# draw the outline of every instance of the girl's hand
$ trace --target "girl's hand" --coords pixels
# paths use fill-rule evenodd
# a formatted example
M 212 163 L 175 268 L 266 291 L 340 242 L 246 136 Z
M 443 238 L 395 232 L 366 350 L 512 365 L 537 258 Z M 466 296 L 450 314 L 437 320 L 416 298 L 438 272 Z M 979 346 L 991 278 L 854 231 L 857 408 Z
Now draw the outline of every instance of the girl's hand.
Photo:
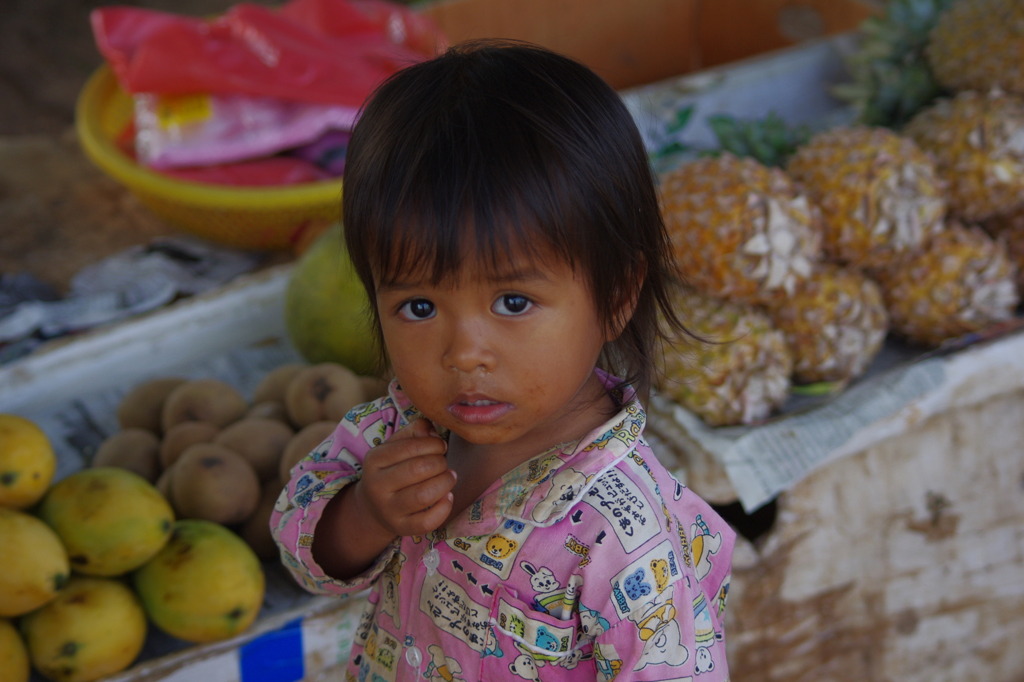
M 453 502 L 452 490 L 455 484 L 455 473 L 448 468 L 445 456 L 447 445 L 436 433 L 428 420 L 420 418 L 395 433 L 387 442 L 370 450 L 364 460 L 362 478 L 354 485 L 352 512 L 364 514 L 357 523 L 364 522 L 367 518 L 388 535 L 389 541 L 397 536 L 423 535 L 441 526 L 451 513 Z
M 447 445 L 435 432 L 427 420 L 419 419 L 396 433 L 385 443 L 369 451 L 364 461 L 361 480 L 344 489 L 326 505 L 317 524 L 311 549 L 315 560 L 327 574 L 342 579 L 353 577 L 367 569 L 397 536 L 426 534 L 444 523 L 452 509 L 455 474 L 448 469 L 445 457 Z

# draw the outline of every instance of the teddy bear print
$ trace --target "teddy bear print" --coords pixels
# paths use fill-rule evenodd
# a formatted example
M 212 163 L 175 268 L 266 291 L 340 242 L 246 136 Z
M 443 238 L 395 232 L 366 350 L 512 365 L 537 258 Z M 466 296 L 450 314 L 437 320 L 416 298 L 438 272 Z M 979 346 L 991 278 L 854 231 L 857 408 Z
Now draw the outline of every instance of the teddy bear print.
M 526 680 L 535 681 L 539 680 L 539 670 L 536 662 L 531 656 L 524 654 L 519 654 L 509 665 L 509 671 L 522 679 Z

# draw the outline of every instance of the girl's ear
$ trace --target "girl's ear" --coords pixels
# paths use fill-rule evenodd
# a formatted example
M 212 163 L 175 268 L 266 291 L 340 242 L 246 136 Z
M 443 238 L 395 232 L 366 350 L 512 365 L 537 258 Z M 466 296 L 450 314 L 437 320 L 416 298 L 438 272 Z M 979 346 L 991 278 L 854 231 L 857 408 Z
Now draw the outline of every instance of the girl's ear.
M 633 265 L 633 275 L 628 279 L 629 289 L 620 293 L 617 297 L 616 306 L 612 313 L 606 341 L 610 342 L 616 340 L 623 332 L 635 313 L 641 291 L 646 277 L 647 261 L 643 254 L 637 254 L 636 261 Z

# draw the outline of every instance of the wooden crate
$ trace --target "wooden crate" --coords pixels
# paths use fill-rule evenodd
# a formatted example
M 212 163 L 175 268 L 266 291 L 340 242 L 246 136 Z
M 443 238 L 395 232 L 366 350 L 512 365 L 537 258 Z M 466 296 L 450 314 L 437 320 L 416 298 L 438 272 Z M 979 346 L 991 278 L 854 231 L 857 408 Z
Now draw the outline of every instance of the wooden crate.
M 418 7 L 435 21 L 452 42 L 481 37 L 515 38 L 540 43 L 583 61 L 618 89 L 649 83 L 854 29 L 865 18 L 878 11 L 878 1 L 866 0 L 631 0 L 434 0 Z
M 1024 679 L 1024 516 L 1024 379 L 1017 376 L 1018 389 L 996 394 L 975 404 L 955 406 L 919 423 L 909 423 L 904 432 L 823 467 L 778 498 L 776 521 L 756 545 L 742 542 L 736 552 L 727 626 L 732 679 L 766 682 L 956 681 L 1019 682 Z
M 851 443 L 751 515 L 738 512 L 737 495 L 721 463 L 721 450 L 710 450 L 666 411 L 654 408 L 650 427 L 670 465 L 706 498 L 733 510 L 730 518 L 747 536 L 737 542 L 727 624 L 730 666 L 735 680 L 852 682 L 862 680 L 930 681 L 935 680 L 976 680 L 1018 682 L 1024 678 L 1024 649 L 1016 645 L 1024 634 L 1024 334 L 1020 331 L 946 357 L 916 361 L 939 366 L 939 380 L 907 402 L 848 436 Z M 794 448 L 802 427 L 781 418 L 760 442 Z M 866 400 L 881 399 L 889 387 L 885 373 L 867 382 Z

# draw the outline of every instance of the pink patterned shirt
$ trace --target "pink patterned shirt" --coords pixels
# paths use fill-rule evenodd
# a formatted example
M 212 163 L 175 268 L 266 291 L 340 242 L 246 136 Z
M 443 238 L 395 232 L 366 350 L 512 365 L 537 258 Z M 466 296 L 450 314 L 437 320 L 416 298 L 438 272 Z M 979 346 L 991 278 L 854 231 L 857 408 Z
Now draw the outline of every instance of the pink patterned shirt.
M 400 680 L 648 680 L 712 682 L 728 679 L 723 622 L 735 533 L 705 502 L 669 475 L 642 437 L 647 415 L 631 390 L 616 395 L 621 411 L 581 441 L 542 453 L 507 473 L 446 527 L 426 536 L 398 538 L 362 576 L 342 582 L 324 574 L 311 555 L 312 534 L 325 504 L 345 486 L 359 478 L 363 455 L 419 414 L 394 382 L 387 396 L 351 410 L 329 438 L 295 467 L 270 521 L 285 564 L 302 586 L 313 592 L 351 596 L 370 587 L 367 607 L 356 635 L 345 679 L 372 682 Z M 616 381 L 602 374 L 607 386 Z

